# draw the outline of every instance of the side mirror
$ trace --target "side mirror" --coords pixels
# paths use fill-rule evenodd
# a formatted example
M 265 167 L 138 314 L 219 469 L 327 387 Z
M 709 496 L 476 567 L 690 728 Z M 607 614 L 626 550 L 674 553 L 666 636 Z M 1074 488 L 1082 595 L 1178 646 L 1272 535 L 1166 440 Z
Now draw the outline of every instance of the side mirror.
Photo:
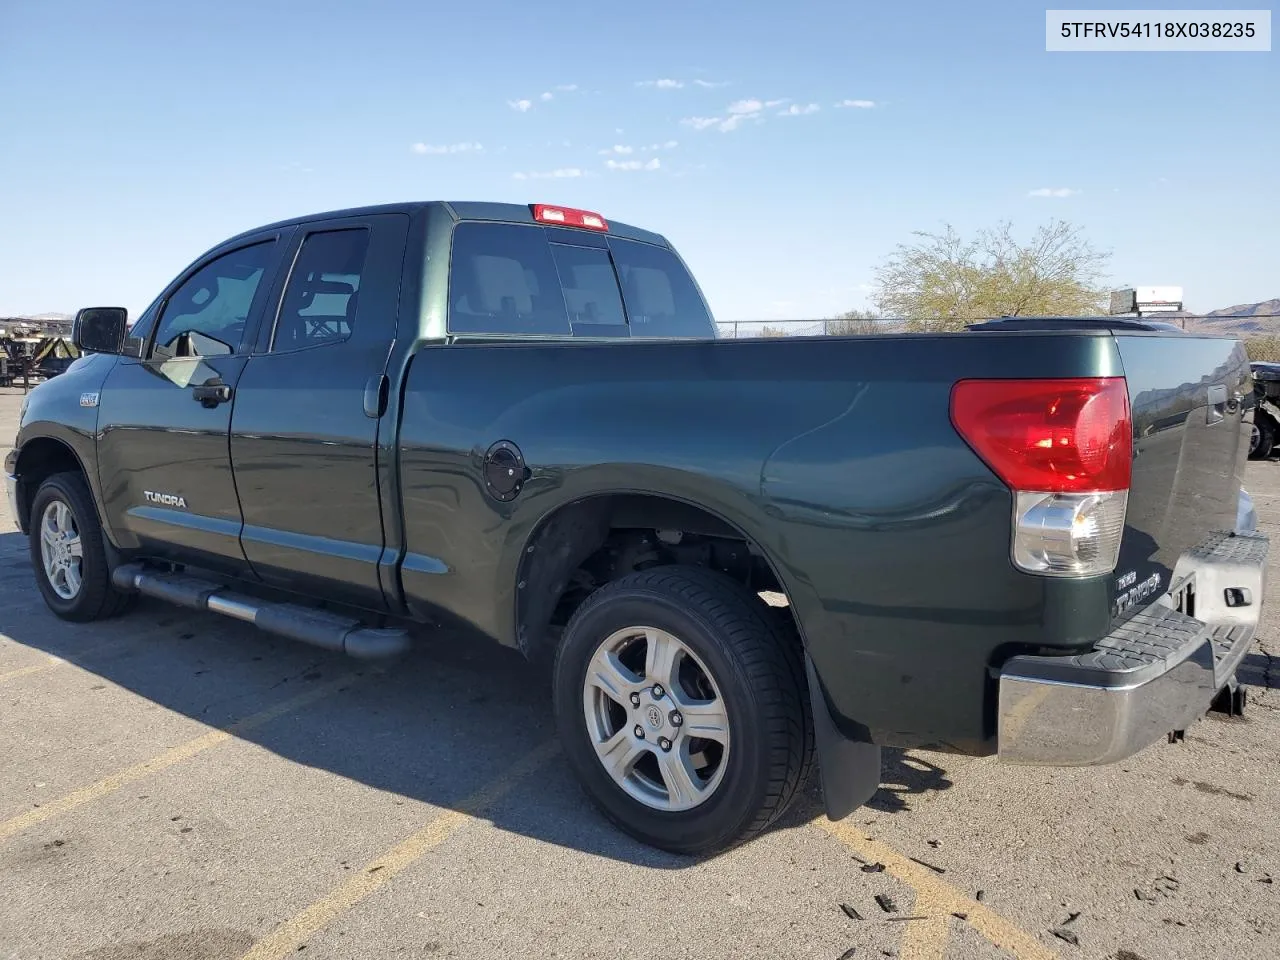
M 117 307 L 94 307 L 78 310 L 73 325 L 73 343 L 83 352 L 90 352 L 110 354 L 120 354 L 123 348 L 127 324 L 127 309 Z

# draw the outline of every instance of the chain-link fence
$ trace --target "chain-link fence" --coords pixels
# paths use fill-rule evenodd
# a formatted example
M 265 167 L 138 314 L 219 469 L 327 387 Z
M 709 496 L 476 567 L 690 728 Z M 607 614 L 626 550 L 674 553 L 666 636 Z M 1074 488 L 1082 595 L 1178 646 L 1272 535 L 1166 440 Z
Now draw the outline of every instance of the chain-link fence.
M 927 328 L 912 324 L 902 319 L 818 319 L 814 320 L 774 320 L 718 322 L 719 335 L 727 339 L 799 336 L 855 336 L 902 333 Z M 1268 314 L 1213 315 L 1201 316 L 1182 314 L 1152 314 L 1145 318 L 1179 325 L 1189 333 L 1237 336 L 1245 340 L 1280 340 L 1280 316 Z M 965 322 L 980 322 L 983 318 L 974 318 Z
M 838 336 L 888 334 L 905 332 L 909 328 L 905 320 L 869 320 L 821 319 L 809 320 L 732 321 L 717 323 L 721 337 L 729 339 L 746 338 L 800 336 Z

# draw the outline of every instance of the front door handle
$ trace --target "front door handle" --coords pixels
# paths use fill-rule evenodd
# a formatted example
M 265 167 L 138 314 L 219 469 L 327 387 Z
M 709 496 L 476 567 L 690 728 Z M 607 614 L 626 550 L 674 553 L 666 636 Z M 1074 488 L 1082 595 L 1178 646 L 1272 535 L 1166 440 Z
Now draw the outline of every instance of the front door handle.
M 212 409 L 221 403 L 228 402 L 232 396 L 232 388 L 225 384 L 213 382 L 192 387 L 192 397 L 204 407 Z

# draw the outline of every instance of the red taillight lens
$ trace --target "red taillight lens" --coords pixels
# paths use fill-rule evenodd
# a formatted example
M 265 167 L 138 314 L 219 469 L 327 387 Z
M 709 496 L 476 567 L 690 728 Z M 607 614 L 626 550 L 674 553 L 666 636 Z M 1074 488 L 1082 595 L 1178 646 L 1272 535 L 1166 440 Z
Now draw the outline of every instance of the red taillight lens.
M 955 383 L 951 398 L 951 416 L 956 429 L 1000 478 L 1014 490 L 1070 493 L 1127 490 L 1131 482 L 1132 430 L 1127 387 L 1124 378 L 1079 378 L 1038 380 L 966 380 Z
M 600 214 L 580 209 L 540 204 L 533 204 L 532 211 L 534 219 L 539 222 L 564 226 L 578 227 L 604 232 L 608 232 L 608 223 Z

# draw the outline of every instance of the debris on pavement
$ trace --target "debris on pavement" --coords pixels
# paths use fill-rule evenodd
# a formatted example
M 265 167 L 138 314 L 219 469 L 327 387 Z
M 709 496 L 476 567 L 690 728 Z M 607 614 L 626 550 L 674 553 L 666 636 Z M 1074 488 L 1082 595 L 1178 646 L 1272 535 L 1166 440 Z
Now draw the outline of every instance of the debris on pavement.
M 897 906 L 893 899 L 888 894 L 876 894 L 874 898 L 883 911 L 888 912 L 897 912 Z
M 1075 933 L 1062 927 L 1051 928 L 1052 935 L 1057 938 L 1074 946 L 1079 946 L 1079 938 Z
M 865 873 L 878 873 L 882 872 L 886 869 L 883 863 L 877 862 L 873 864 L 864 864 L 860 869 Z
M 857 946 L 851 947 L 839 956 L 836 960 L 851 960 L 856 954 Z
M 937 873 L 943 874 L 947 871 L 943 868 L 942 868 L 915 857 L 908 857 L 908 859 Z
M 841 903 L 840 908 L 848 918 L 860 921 L 864 919 L 860 913 L 852 906 L 845 903 Z

